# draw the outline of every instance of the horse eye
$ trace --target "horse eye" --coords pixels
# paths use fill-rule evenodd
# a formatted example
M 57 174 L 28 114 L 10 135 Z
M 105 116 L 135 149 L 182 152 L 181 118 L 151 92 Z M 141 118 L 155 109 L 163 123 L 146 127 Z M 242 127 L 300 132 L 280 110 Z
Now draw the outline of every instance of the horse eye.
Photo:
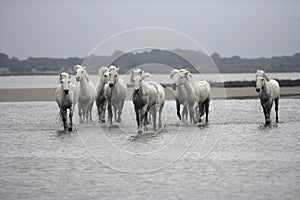
M 80 72 L 83 73 L 83 71 Z
M 114 76 L 117 77 L 117 75 Z
M 70 83 L 70 81 L 67 82 Z
M 63 81 L 60 82 L 63 83 Z
M 106 73 L 104 76 L 105 77 L 107 77 Z

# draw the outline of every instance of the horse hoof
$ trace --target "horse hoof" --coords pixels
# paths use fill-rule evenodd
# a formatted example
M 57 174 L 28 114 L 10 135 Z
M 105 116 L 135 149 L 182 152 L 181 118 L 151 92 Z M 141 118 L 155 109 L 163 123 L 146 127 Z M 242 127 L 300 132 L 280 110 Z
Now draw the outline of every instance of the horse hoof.
M 72 127 L 70 127 L 69 126 L 68 131 L 72 131 Z
M 118 123 L 122 122 L 121 121 L 121 118 L 119 118 L 115 121 Z
M 271 121 L 266 121 L 265 123 L 266 125 L 270 125 Z
M 138 130 L 138 134 L 142 134 L 143 132 L 143 130 Z

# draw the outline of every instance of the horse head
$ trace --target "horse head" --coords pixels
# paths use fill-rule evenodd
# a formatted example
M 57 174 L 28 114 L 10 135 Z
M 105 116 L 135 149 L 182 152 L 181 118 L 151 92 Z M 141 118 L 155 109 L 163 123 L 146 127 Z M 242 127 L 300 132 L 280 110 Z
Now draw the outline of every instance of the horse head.
M 265 83 L 266 81 L 270 81 L 269 77 L 268 76 L 265 72 L 261 70 L 257 70 L 256 75 L 256 91 L 257 93 L 261 93 L 261 92 L 265 87 Z
M 105 84 L 108 83 L 110 74 L 109 72 L 109 68 L 104 66 L 99 68 L 99 73 L 98 75 L 101 82 Z
M 181 70 L 175 69 L 171 71 L 170 77 L 175 85 L 177 86 L 182 85 L 190 78 L 191 78 L 191 75 L 189 71 L 185 69 L 179 69 Z M 174 88 L 176 87 L 174 86 L 173 86 Z
M 109 75 L 110 73 L 108 84 L 109 82 L 109 87 L 113 87 L 114 85 L 118 80 L 119 76 L 118 72 L 119 70 L 119 66 L 118 68 L 114 66 L 110 66 L 109 69 Z
M 148 78 L 150 78 L 153 76 L 150 73 L 142 71 L 141 69 L 135 69 L 131 71 L 131 76 L 130 80 L 133 86 L 134 91 L 136 92 L 134 93 L 138 93 L 143 84 L 143 81 Z
M 70 80 L 71 76 L 67 73 L 66 72 L 62 72 L 61 74 L 60 72 L 59 80 L 59 84 L 60 84 L 62 89 L 67 96 L 69 93 L 69 88 Z
M 75 64 L 74 69 L 76 73 L 76 77 L 75 78 L 77 82 L 78 82 L 83 79 L 85 78 L 88 82 L 89 80 L 85 69 L 86 68 L 80 65 L 76 65 Z

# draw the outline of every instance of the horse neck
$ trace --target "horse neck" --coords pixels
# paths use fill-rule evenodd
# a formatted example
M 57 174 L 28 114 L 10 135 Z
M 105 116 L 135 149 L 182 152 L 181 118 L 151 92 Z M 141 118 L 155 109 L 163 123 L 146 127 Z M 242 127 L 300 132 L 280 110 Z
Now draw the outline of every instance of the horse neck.
M 194 89 L 194 85 L 193 80 L 191 80 L 187 79 L 187 80 L 184 84 L 184 86 L 188 92 L 195 90 Z
M 104 88 L 105 84 L 104 80 L 100 79 L 99 82 L 101 84 L 99 84 L 101 92 Z
M 85 77 L 81 79 L 80 82 L 80 94 L 83 96 L 87 96 L 89 91 L 88 90 L 88 84 L 89 84 L 87 79 Z
M 267 93 L 269 90 L 269 83 L 271 82 L 265 79 L 264 83 L 263 87 L 264 85 L 264 88 L 262 90 L 263 93 Z
M 178 88 L 178 92 L 181 94 L 185 94 L 186 90 L 184 89 L 184 85 L 180 85 L 176 88 Z
M 87 88 L 88 82 L 86 78 L 84 77 L 85 78 L 81 78 L 80 81 L 80 88 L 84 90 L 85 89 Z
M 146 94 L 146 84 L 147 83 L 143 82 L 139 89 L 140 90 L 139 94 L 142 95 Z

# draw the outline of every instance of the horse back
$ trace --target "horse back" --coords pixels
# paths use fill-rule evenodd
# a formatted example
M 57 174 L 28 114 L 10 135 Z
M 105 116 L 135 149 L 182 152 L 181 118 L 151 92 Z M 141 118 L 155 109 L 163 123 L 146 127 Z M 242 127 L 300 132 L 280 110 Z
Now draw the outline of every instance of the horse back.
M 151 88 L 151 93 L 152 93 L 150 97 L 155 98 L 155 102 L 160 103 L 158 104 L 163 104 L 165 100 L 165 95 L 164 88 L 159 84 L 155 82 L 147 82 L 150 86 L 152 89 Z
M 200 99 L 198 100 L 203 101 L 204 101 L 208 98 L 210 98 L 210 84 L 206 81 L 199 81 L 197 82 L 198 84 L 198 90 Z
M 275 99 L 279 97 L 280 95 L 280 88 L 279 84 L 276 80 L 272 79 L 270 81 L 271 85 L 272 95 L 272 99 Z

